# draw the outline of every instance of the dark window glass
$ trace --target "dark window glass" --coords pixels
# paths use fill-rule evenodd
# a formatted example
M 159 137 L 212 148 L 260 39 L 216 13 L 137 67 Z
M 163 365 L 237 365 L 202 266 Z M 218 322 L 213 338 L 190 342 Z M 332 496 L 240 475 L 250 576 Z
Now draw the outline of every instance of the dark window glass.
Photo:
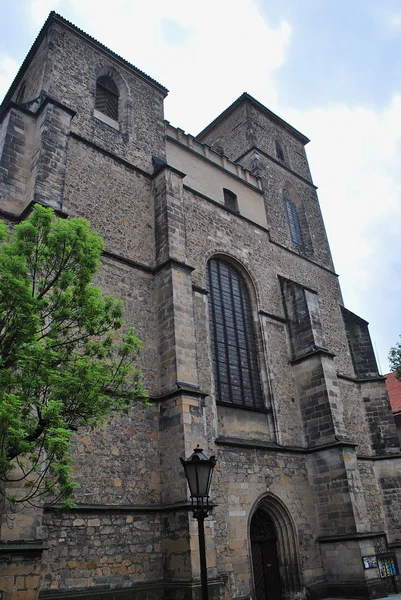
M 209 304 L 213 365 L 216 388 L 216 401 L 221 402 L 257 408 L 264 408 L 258 364 L 256 342 L 249 293 L 246 282 L 241 274 L 229 263 L 220 259 L 211 259 L 208 266 L 209 274 Z
M 285 158 L 283 150 L 280 144 L 276 140 L 276 155 L 279 161 L 283 162 L 283 163 L 285 162 Z
M 290 231 L 292 241 L 299 246 L 304 246 L 304 242 L 297 208 L 294 202 L 289 195 L 287 191 L 283 191 L 284 199 Z
M 109 76 L 102 76 L 98 78 L 96 85 L 96 91 L 95 108 L 110 118 L 117 121 L 118 119 L 118 104 L 119 94 L 118 89 L 114 81 Z
M 238 207 L 237 197 L 234 193 L 227 189 L 223 189 L 224 197 L 224 203 L 225 207 L 234 212 L 239 212 Z

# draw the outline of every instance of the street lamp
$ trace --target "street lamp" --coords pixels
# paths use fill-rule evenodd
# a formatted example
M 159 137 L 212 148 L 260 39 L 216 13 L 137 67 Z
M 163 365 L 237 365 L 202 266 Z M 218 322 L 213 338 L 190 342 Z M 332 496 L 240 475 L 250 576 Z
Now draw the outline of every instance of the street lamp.
M 185 474 L 190 491 L 193 515 L 198 521 L 200 561 L 202 596 L 202 600 L 208 600 L 207 573 L 204 527 L 204 519 L 208 516 L 210 508 L 209 503 L 209 493 L 212 475 L 216 462 L 215 455 L 208 458 L 198 444 L 193 453 L 187 460 L 180 458 Z

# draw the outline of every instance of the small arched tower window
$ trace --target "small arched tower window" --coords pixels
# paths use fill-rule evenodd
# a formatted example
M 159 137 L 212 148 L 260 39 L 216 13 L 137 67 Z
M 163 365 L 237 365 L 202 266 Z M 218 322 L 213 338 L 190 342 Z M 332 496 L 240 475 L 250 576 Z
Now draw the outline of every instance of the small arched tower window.
M 243 276 L 231 263 L 219 258 L 212 258 L 208 264 L 208 277 L 211 348 L 217 402 L 252 408 L 264 408 L 258 363 L 256 338 L 249 292 L 247 284 Z
M 276 150 L 276 154 L 277 158 L 280 162 L 285 163 L 285 157 L 283 149 L 280 143 L 276 140 L 275 144 Z
M 300 247 L 304 247 L 304 241 L 297 207 L 295 203 L 290 196 L 287 190 L 283 190 L 283 195 L 289 226 L 292 242 Z
M 114 81 L 109 76 L 105 75 L 98 78 L 96 84 L 96 88 L 95 109 L 104 114 L 111 119 L 118 121 L 118 115 L 119 93 L 118 89 Z

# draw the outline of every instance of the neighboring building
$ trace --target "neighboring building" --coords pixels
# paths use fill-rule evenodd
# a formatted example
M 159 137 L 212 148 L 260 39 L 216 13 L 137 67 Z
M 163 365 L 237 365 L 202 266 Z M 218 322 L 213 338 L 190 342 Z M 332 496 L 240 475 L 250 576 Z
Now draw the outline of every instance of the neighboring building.
M 394 418 L 396 425 L 398 436 L 401 444 L 401 381 L 395 377 L 395 373 L 390 373 L 385 375 L 387 392 L 389 397 L 392 410 Z
M 144 344 L 143 367 L 152 405 L 134 407 L 129 415 L 116 415 L 100 430 L 81 433 L 76 442 L 77 508 L 71 511 L 50 509 L 17 515 L 13 530 L 2 521 L 1 544 L 3 598 L 35 598 L 38 589 L 40 598 L 131 599 L 199 599 L 199 564 L 197 530 L 188 507 L 187 488 L 179 457 L 189 456 L 198 442 L 207 454 L 218 456 L 211 490 L 217 507 L 207 522 L 207 551 L 211 598 L 264 600 L 291 599 L 305 597 L 378 597 L 387 593 L 377 567 L 364 569 L 363 557 L 387 553 L 401 561 L 401 454 L 383 377 L 378 372 L 366 322 L 344 308 L 304 147 L 309 140 L 246 93 L 241 96 L 195 138 L 163 120 L 165 88 L 59 16 L 51 12 L 0 108 L 0 197 L 3 218 L 11 223 L 21 220 L 34 200 L 53 207 L 68 216 L 86 216 L 106 241 L 99 282 L 104 290 L 123 298 L 127 321 L 135 325 Z

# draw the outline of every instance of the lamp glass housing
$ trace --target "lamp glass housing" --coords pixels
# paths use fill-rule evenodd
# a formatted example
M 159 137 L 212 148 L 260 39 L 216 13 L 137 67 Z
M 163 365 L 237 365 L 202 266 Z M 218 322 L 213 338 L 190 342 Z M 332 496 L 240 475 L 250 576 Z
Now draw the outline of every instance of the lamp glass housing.
M 194 451 L 194 452 L 187 460 L 181 459 L 190 491 L 191 498 L 205 498 L 209 497 L 212 474 L 216 461 L 214 456 L 207 458 L 202 449 L 198 446 Z

